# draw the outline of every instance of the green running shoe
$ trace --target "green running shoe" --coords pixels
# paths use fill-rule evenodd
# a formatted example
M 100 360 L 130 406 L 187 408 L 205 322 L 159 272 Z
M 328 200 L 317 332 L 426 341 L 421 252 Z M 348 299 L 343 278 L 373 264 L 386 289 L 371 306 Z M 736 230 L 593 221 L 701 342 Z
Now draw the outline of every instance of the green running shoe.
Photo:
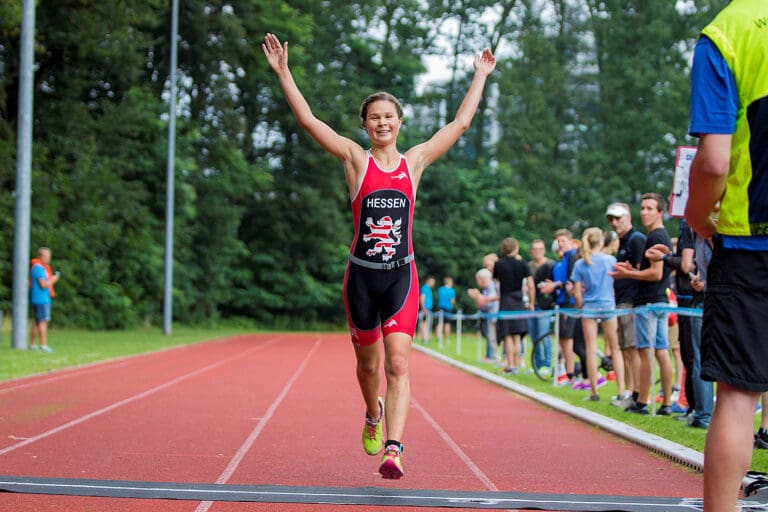
M 363 448 L 367 454 L 372 456 L 376 455 L 382 450 L 383 436 L 382 421 L 384 413 L 384 400 L 379 396 L 378 401 L 380 412 L 378 419 L 375 420 L 369 419 L 366 412 L 365 424 L 362 435 Z

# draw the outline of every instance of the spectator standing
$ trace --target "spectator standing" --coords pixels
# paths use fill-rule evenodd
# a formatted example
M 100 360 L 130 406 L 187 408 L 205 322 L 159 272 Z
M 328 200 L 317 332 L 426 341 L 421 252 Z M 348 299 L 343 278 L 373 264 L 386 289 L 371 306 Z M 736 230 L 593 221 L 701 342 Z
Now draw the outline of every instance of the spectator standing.
M 435 279 L 434 276 L 428 275 L 420 289 L 420 296 L 419 300 L 420 310 L 420 336 L 423 342 L 427 342 L 431 331 L 432 315 L 434 300 L 433 291 L 435 283 Z
M 619 238 L 619 246 L 616 258 L 618 263 L 626 263 L 635 269 L 639 269 L 641 264 L 645 247 L 645 235 L 634 229 L 629 206 L 625 203 L 611 203 L 606 210 L 607 220 Z M 634 314 L 621 314 L 617 317 L 619 346 L 624 363 L 626 387 L 628 396 L 620 397 L 611 404 L 623 408 L 629 407 L 638 397 L 640 366 L 640 358 L 636 348 L 635 323 Z M 638 280 L 617 278 L 614 275 L 614 283 L 615 299 L 618 309 L 627 311 L 633 308 L 638 288 Z
M 569 308 L 574 306 L 573 298 L 571 294 L 572 286 L 569 280 L 574 265 L 577 258 L 577 250 L 574 246 L 571 232 L 567 229 L 560 229 L 554 233 L 560 259 L 553 267 L 552 279 L 546 281 L 540 288 L 543 293 L 555 295 L 555 303 L 562 308 Z M 574 335 L 578 319 L 571 315 L 559 314 L 559 345 L 565 364 L 565 373 L 558 376 L 558 385 L 572 384 L 575 378 L 575 366 Z
M 34 317 L 31 330 L 30 345 L 30 350 L 38 350 L 48 353 L 52 353 L 55 351 L 47 344 L 48 325 L 51 320 L 52 299 L 56 297 L 54 286 L 58 281 L 60 275 L 58 271 L 53 273 L 50 266 L 51 258 L 51 250 L 47 247 L 41 247 L 38 251 L 38 257 L 31 260 L 30 278 L 31 292 L 31 301 Z M 39 347 L 37 344 L 39 339 Z
M 587 372 L 591 394 L 588 398 L 593 401 L 599 401 L 597 389 L 606 380 L 598 375 L 598 348 L 597 344 L 598 330 L 597 320 L 602 318 L 602 326 L 606 344 L 614 353 L 618 353 L 617 322 L 615 314 L 610 313 L 615 307 L 613 279 L 610 274 L 616 262 L 616 257 L 601 252 L 603 245 L 603 231 L 595 227 L 584 230 L 581 249 L 583 257 L 576 262 L 570 279 L 574 284 L 574 296 L 576 308 L 581 309 L 584 315 L 581 319 L 585 342 Z M 613 369 L 617 378 L 618 396 L 624 396 L 624 387 L 623 362 L 621 356 L 614 360 Z
M 696 234 L 684 219 L 681 223 L 681 234 L 676 251 L 680 253 L 679 259 L 670 255 L 666 247 L 660 244 L 649 249 L 649 258 L 656 261 L 660 260 L 680 273 L 686 275 L 691 292 L 689 307 L 696 309 L 703 309 L 704 293 L 706 286 L 707 269 L 712 253 L 710 245 Z M 714 404 L 714 392 L 712 383 L 701 379 L 701 351 L 702 317 L 680 317 L 688 320 L 691 342 L 690 380 L 692 391 L 689 403 L 690 414 L 687 422 L 689 426 L 705 429 L 709 427 Z
M 454 310 L 456 298 L 456 293 L 453 284 L 453 279 L 450 277 L 443 277 L 443 285 L 438 290 L 437 295 L 438 301 L 437 305 L 439 310 L 443 312 L 444 317 L 443 326 L 443 337 L 448 338 L 451 333 L 451 320 L 445 317 L 445 314 L 452 314 Z
M 633 279 L 638 281 L 637 295 L 634 302 L 635 308 L 635 328 L 636 344 L 641 363 L 639 379 L 638 398 L 626 411 L 639 414 L 649 414 L 648 407 L 652 382 L 654 354 L 659 365 L 664 401 L 656 413 L 660 415 L 668 415 L 672 413 L 671 406 L 672 384 L 673 374 L 669 351 L 668 330 L 668 312 L 652 309 L 655 306 L 667 306 L 669 301 L 666 291 L 668 287 L 670 271 L 661 261 L 651 262 L 644 251 L 640 269 L 636 269 L 626 262 L 617 263 L 612 277 Z M 664 245 L 671 251 L 672 245 L 671 240 L 663 225 L 663 215 L 667 204 L 661 195 L 654 193 L 645 193 L 641 198 L 641 221 L 646 230 L 646 250 L 658 244 Z M 639 310 L 638 306 L 650 306 Z
M 494 269 L 493 276 L 499 280 L 500 286 L 500 312 L 525 310 L 521 283 L 526 280 L 529 296 L 528 309 L 532 311 L 534 300 L 534 287 L 528 266 L 523 260 L 518 258 L 519 244 L 517 240 L 511 237 L 503 240 L 501 244 L 502 255 L 496 263 Z M 521 338 L 527 333 L 527 319 L 521 318 L 514 318 L 510 319 L 500 319 L 497 324 L 497 336 L 499 340 L 503 341 L 506 358 L 506 365 L 503 370 L 504 373 L 517 375 L 520 363 Z
M 531 253 L 532 259 L 529 263 L 529 268 L 535 288 L 534 301 L 534 307 L 535 311 L 551 310 L 554 306 L 554 295 L 542 293 L 540 286 L 543 286 L 546 280 L 551 280 L 554 261 L 546 256 L 546 247 L 544 241 L 536 238 L 531 245 Z M 546 372 L 545 368 L 550 368 L 552 364 L 552 348 L 550 335 L 552 318 L 548 317 L 530 318 L 528 322 L 529 333 L 532 343 L 541 338 L 537 352 L 533 355 L 536 367 Z
M 608 255 L 613 255 L 615 256 L 618 252 L 620 245 L 620 241 L 618 236 L 616 232 L 611 230 L 604 231 L 604 242 L 602 252 Z
M 668 314 L 668 338 L 669 342 L 670 358 L 673 368 L 673 376 L 672 393 L 670 401 L 674 404 L 679 398 L 684 375 L 684 366 L 681 353 L 681 344 L 679 332 L 679 315 L 673 311 Z M 676 274 L 675 269 L 670 269 L 670 286 L 666 290 L 670 307 L 679 307 L 676 291 L 676 284 L 672 278 L 672 274 Z M 676 239 L 673 239 L 673 252 L 677 251 L 676 246 L 677 244 Z M 664 398 L 660 393 L 659 399 Z
M 735 509 L 742 478 L 751 463 L 753 416 L 761 393 L 768 391 L 768 345 L 765 340 L 768 323 L 764 312 L 768 310 L 768 197 L 765 191 L 768 176 L 768 92 L 768 40 L 765 21 L 768 17 L 768 3 L 763 0 L 732 0 L 703 31 L 696 44 L 691 75 L 691 135 L 699 137 L 698 150 L 691 166 L 686 220 L 703 240 L 713 239 L 713 252 L 709 267 L 703 315 L 702 344 L 702 378 L 717 382 L 717 401 L 706 440 L 704 463 L 704 507 L 707 512 L 729 511 Z M 712 215 L 718 200 L 720 204 L 718 221 Z
M 674 253 L 666 253 L 666 246 L 660 245 L 654 246 L 649 252 L 649 258 L 653 261 L 663 260 L 664 265 L 674 271 L 676 294 L 678 306 L 687 308 L 694 307 L 701 307 L 703 302 L 703 293 L 695 292 L 690 279 L 691 272 L 695 273 L 694 254 L 694 233 L 684 219 L 680 222 L 680 231 Z M 681 358 L 685 371 L 685 392 L 688 408 L 681 419 L 686 420 L 692 419 L 691 415 L 696 408 L 696 385 L 694 385 L 694 351 L 692 335 L 692 328 L 696 326 L 700 340 L 701 319 L 685 315 L 677 315 L 678 331 Z
M 478 287 L 467 290 L 468 294 L 475 302 L 478 309 L 482 314 L 489 315 L 494 315 L 498 313 L 499 307 L 499 296 L 493 278 L 492 272 L 486 268 L 482 268 L 476 274 L 476 280 Z M 485 362 L 495 362 L 496 358 L 496 348 L 497 346 L 495 324 L 495 318 L 486 317 L 482 317 L 479 322 L 481 333 L 486 341 L 486 347 Z
M 488 253 L 483 258 L 483 267 L 491 272 L 493 285 L 495 289 L 496 295 L 500 297 L 500 285 L 498 279 L 493 277 L 493 273 L 495 265 L 499 258 L 498 254 L 494 253 Z M 495 317 L 490 319 L 489 330 L 492 334 L 491 339 L 496 345 L 494 351 L 496 354 L 497 362 L 501 363 L 501 356 L 496 349 L 499 345 L 499 340 L 497 334 L 498 319 Z M 495 312 L 498 313 L 499 309 L 499 302 L 497 301 L 495 305 Z
M 696 399 L 693 413 L 688 425 L 693 427 L 706 429 L 709 427 L 714 406 L 714 389 L 713 382 L 702 380 L 701 352 L 702 344 L 702 317 L 690 317 L 692 349 L 693 349 L 692 382 Z M 707 271 L 712 255 L 712 248 L 706 240 L 700 238 L 690 227 L 686 225 L 684 246 L 682 268 L 689 274 L 693 293 L 691 307 L 703 310 L 707 277 Z

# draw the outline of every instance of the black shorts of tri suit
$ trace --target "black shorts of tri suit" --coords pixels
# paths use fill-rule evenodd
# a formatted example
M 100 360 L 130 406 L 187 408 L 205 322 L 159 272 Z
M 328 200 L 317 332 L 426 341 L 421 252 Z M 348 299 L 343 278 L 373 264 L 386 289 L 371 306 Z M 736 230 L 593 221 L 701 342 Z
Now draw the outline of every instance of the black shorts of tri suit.
M 394 332 L 403 333 L 413 337 L 415 332 L 419 310 L 419 288 L 415 261 L 411 261 L 408 265 L 389 270 L 370 269 L 348 261 L 345 276 L 343 293 L 349 328 L 353 343 L 363 346 L 371 345 L 382 337 Z
M 702 379 L 721 382 L 743 390 L 758 392 L 768 391 L 768 252 L 724 249 L 720 240 L 716 237 L 712 258 L 708 267 L 703 315 L 701 360 L 702 366 Z

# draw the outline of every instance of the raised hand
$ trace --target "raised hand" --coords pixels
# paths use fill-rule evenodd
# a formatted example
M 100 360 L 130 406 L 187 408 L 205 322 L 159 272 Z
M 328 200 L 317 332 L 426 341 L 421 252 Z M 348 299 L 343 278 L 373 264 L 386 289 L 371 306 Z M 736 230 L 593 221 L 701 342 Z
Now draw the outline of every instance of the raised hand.
M 276 73 L 283 71 L 288 69 L 288 42 L 286 42 L 282 45 L 277 37 L 271 33 L 266 33 L 262 49 L 266 57 L 269 64 Z
M 475 57 L 474 64 L 474 68 L 476 73 L 482 73 L 488 75 L 495 69 L 496 59 L 492 53 L 489 48 L 484 48 L 482 52 Z

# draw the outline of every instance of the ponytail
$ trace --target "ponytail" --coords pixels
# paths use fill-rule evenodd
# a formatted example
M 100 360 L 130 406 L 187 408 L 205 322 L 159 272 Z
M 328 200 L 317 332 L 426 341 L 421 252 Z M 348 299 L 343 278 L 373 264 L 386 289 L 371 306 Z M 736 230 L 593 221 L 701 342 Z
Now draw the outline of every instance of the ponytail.
M 582 247 L 581 245 L 582 256 L 586 264 L 592 266 L 592 254 L 603 246 L 603 233 L 601 229 L 594 227 L 592 227 L 585 230 L 582 237 Z

